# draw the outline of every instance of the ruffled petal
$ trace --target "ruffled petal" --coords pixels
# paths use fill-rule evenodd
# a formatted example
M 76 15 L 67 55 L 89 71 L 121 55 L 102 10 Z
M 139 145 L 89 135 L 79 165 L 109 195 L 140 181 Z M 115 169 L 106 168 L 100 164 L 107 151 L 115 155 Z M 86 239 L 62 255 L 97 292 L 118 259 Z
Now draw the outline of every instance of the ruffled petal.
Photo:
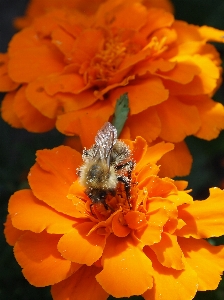
M 49 43 L 45 43 L 41 40 L 39 38 L 32 26 L 21 31 L 14 36 L 10 43 L 9 48 L 9 63 L 8 68 L 9 76 L 16 82 L 29 82 L 36 79 L 37 77 L 47 75 L 55 72 L 59 72 L 63 70 L 64 66 L 63 57 L 60 53 L 55 46 Z
M 183 85 L 178 83 L 174 81 L 169 81 L 163 79 L 164 87 L 170 90 L 170 94 L 175 96 L 178 95 L 193 95 L 208 94 L 213 93 L 217 86 L 218 80 L 220 76 L 220 70 L 211 59 L 205 56 L 199 55 L 198 54 L 187 58 L 200 69 L 200 73 L 193 78 L 191 82 Z M 178 60 L 178 57 L 175 58 Z
M 26 232 L 16 243 L 14 249 L 14 253 L 17 261 L 23 269 L 23 275 L 31 284 L 39 287 L 44 286 L 55 284 L 68 277 L 80 268 L 80 265 L 69 261 L 62 258 L 61 254 L 57 250 L 57 245 L 60 235 L 56 235 L 48 234 L 44 232 L 38 234 L 30 232 Z
M 139 135 L 145 138 L 148 142 L 152 142 L 154 140 L 159 136 L 161 129 L 161 123 L 159 118 L 155 107 L 151 107 L 138 114 L 130 116 L 127 121 L 126 124 L 130 129 L 132 139 Z
M 224 31 L 211 27 L 205 25 L 198 28 L 198 29 L 202 37 L 207 41 L 212 41 L 219 42 L 223 43 L 224 41 Z
M 78 74 L 72 73 L 61 73 L 63 74 L 58 74 L 54 76 L 53 75 L 48 77 L 45 84 L 45 89 L 48 95 L 52 96 L 59 92 L 66 93 L 72 93 L 77 94 L 79 93 L 85 88 L 85 84 L 82 76 Z
M 116 214 L 115 214 L 112 220 L 112 228 L 114 235 L 116 235 L 118 237 L 124 237 L 128 236 L 131 231 L 131 229 L 127 226 L 121 223 L 122 218 L 123 220 L 123 215 L 122 213 L 118 213 Z
M 109 120 L 109 118 L 113 113 L 114 109 L 112 105 L 108 102 L 103 103 L 101 102 L 96 102 L 91 107 L 92 110 L 90 114 L 90 108 L 85 108 L 76 112 L 71 112 L 63 115 L 58 118 L 56 125 L 57 129 L 63 133 L 67 135 L 79 135 L 81 139 L 83 146 L 87 147 L 91 147 L 94 142 L 95 136 L 97 132 L 102 125 Z M 86 126 L 88 124 L 91 126 Z
M 122 244 L 120 242 L 120 238 L 111 235 L 108 239 L 102 258 L 103 269 L 97 276 L 96 274 L 96 279 L 107 293 L 117 298 L 122 297 L 129 297 L 133 295 L 140 295 L 153 285 L 151 261 L 148 259 L 138 245 L 135 244 L 130 237 L 123 238 Z
M 154 164 L 158 162 L 166 153 L 174 149 L 174 145 L 171 143 L 160 142 L 147 148 L 147 152 L 145 154 L 143 158 L 140 162 L 137 167 L 140 169 L 140 168 L 144 168 L 147 164 Z
M 123 93 L 128 93 L 130 110 L 131 115 L 137 114 L 143 111 L 152 106 L 157 105 L 163 102 L 168 99 L 168 94 L 169 94 L 168 90 L 164 88 L 162 81 L 158 77 L 153 77 L 147 80 L 142 80 L 135 83 L 137 84 L 130 85 L 123 87 L 118 88 L 110 92 L 110 100 L 115 104 L 117 100 Z
M 182 206 L 178 208 L 179 213 L 179 217 L 187 224 L 179 230 L 176 231 L 176 235 L 184 237 L 193 237 L 197 239 L 206 238 L 223 235 L 224 229 L 224 220 L 223 215 L 224 207 L 224 203 L 223 199 L 224 195 L 224 191 L 217 188 L 210 188 L 210 196 L 206 200 L 200 201 L 195 201 L 191 204 L 182 205 Z
M 71 59 L 73 63 L 74 63 L 81 66 L 83 64 L 87 61 L 88 63 L 95 56 L 102 46 L 102 44 L 104 40 L 103 32 L 99 29 L 100 30 L 93 28 L 88 28 L 83 31 L 79 35 L 75 42 L 73 46 L 73 54 Z
M 175 194 L 177 193 L 177 189 L 172 180 L 168 178 L 162 178 L 162 179 L 157 176 L 153 176 L 153 175 L 149 177 L 146 177 L 143 181 L 138 183 L 138 186 L 140 189 L 147 188 L 149 198 L 150 197 L 166 197 L 170 194 Z
M 164 232 L 163 231 L 162 236 L 160 242 L 150 246 L 150 247 L 155 253 L 159 262 L 164 266 L 170 268 L 178 270 L 184 270 L 183 253 L 177 241 L 177 237 Z
M 176 176 L 185 176 L 189 174 L 191 169 L 193 159 L 187 146 L 185 142 L 181 142 L 179 143 L 175 143 L 175 146 L 173 150 L 165 154 L 158 162 L 160 166 L 160 170 L 159 175 L 161 177 L 168 177 L 173 178 Z
M 155 31 L 161 28 L 168 27 L 169 27 L 173 24 L 174 20 L 174 16 L 172 14 L 165 11 L 161 9 L 155 8 L 151 8 L 149 12 L 148 11 L 149 16 L 147 22 L 147 24 L 142 28 L 141 33 L 142 35 L 147 37 Z
M 16 89 L 19 85 L 18 83 L 13 82 L 11 78 L 9 77 L 8 72 L 8 55 L 6 54 L 0 53 L 0 90 L 1 92 L 12 91 Z
M 130 5 L 125 7 L 122 9 L 120 9 L 116 15 L 116 19 L 113 22 L 113 26 L 119 28 L 123 28 L 131 30 L 135 30 L 137 31 L 141 29 L 146 22 L 147 20 L 147 14 L 148 16 L 147 10 L 144 6 L 139 3 L 130 3 Z M 127 16 L 132 16 L 132 18 L 127 18 Z
M 44 87 L 45 83 L 47 79 L 46 77 L 40 77 L 35 80 L 31 81 L 27 86 L 25 93 L 26 93 L 26 97 L 30 104 L 34 107 L 45 116 L 52 119 L 52 118 L 56 118 L 57 115 L 60 110 L 60 103 L 57 97 L 53 97 L 48 95 L 45 90 Z
M 137 230 L 148 225 L 147 222 L 145 214 L 137 211 L 129 211 L 124 217 L 125 221 L 126 220 L 128 227 L 132 229 Z
M 51 34 L 52 38 L 52 42 L 65 56 L 68 61 L 71 57 L 73 46 L 75 40 L 73 36 L 64 30 L 63 28 L 58 27 L 54 29 L 53 29 Z
M 216 138 L 219 134 L 222 129 L 224 129 L 224 109 L 223 104 L 212 101 L 208 96 L 204 95 L 202 96 L 201 97 L 201 101 L 196 101 L 195 104 L 198 110 L 200 116 L 201 122 L 201 126 L 199 130 L 195 135 L 199 138 L 204 138 L 202 139 L 210 140 Z
M 224 270 L 224 246 L 213 246 L 204 240 L 196 240 L 192 238 L 178 238 L 178 242 L 186 258 L 187 262 L 196 273 L 197 273 L 199 285 L 198 290 L 203 291 L 210 290 L 214 290 L 217 288 Z
M 73 204 L 71 200 L 67 198 L 68 193 L 71 185 L 77 178 L 77 171 L 76 169 L 79 164 L 81 164 L 81 154 L 70 148 L 65 146 L 60 146 L 50 150 L 41 150 L 37 151 L 37 162 L 31 169 L 28 176 L 28 180 L 34 195 L 39 199 L 43 201 L 57 211 L 65 214 L 70 216 L 79 217 L 77 218 L 84 217 L 76 208 Z
M 14 91 L 6 94 L 1 104 L 1 116 L 3 119 L 5 121 L 11 125 L 16 128 L 23 128 L 22 122 L 21 121 L 15 112 L 13 107 L 15 96 L 17 92 L 18 91 Z
M 7 215 L 7 218 L 5 223 L 4 224 L 5 228 L 4 229 L 4 233 L 6 240 L 9 245 L 14 246 L 16 242 L 24 232 L 14 227 L 12 224 L 11 216 L 9 215 Z
M 89 231 L 93 228 L 94 223 L 90 222 L 85 222 L 78 225 L 72 230 L 68 233 L 62 236 L 58 244 L 58 249 L 61 254 L 64 258 L 77 263 L 81 264 L 85 264 L 90 266 L 100 258 L 103 252 L 104 247 L 106 242 L 106 236 L 98 234 L 97 230 L 92 232 L 88 235 Z
M 24 84 L 17 92 L 14 98 L 13 107 L 15 111 L 15 112 L 22 124 L 25 129 L 32 132 L 43 132 L 48 131 L 54 128 L 55 122 L 55 120 L 50 118 L 46 117 L 28 102 L 25 91 L 26 91 L 26 87 Z
M 139 230 L 135 232 L 135 236 L 141 241 L 143 245 L 152 245 L 156 243 L 160 242 L 164 224 L 168 221 L 168 216 L 165 209 L 159 209 L 155 212 L 150 214 L 148 224 L 145 228 L 139 229 Z
M 162 9 L 161 8 L 169 12 L 174 13 L 174 9 L 173 4 L 169 1 L 171 0 L 148 0 L 144 1 L 144 2 L 147 7 L 154 7 L 158 8 Z
M 94 300 L 107 300 L 108 295 L 103 289 L 97 281 L 96 282 L 95 276 L 99 273 L 100 269 L 94 266 L 88 267 L 83 265 L 78 271 L 65 280 L 59 283 L 52 286 L 51 292 L 54 300 L 64 300 L 62 299 L 77 300 L 89 299 Z
M 14 227 L 21 230 L 29 230 L 36 233 L 39 233 L 46 229 L 48 233 L 59 234 L 65 233 L 71 230 L 78 221 L 73 218 L 69 218 L 68 216 L 61 214 L 57 212 L 34 196 L 31 190 L 20 190 L 13 195 L 10 199 L 8 208 L 12 221 Z
M 196 272 L 185 262 L 185 270 L 176 270 L 162 266 L 158 261 L 154 253 L 149 247 L 145 247 L 144 250 L 147 256 L 152 260 L 153 268 L 153 272 L 154 284 L 152 289 L 150 289 L 143 294 L 144 299 L 149 300 L 153 299 L 158 300 L 189 300 L 193 299 L 196 293 L 198 285 L 198 281 Z
M 164 140 L 177 143 L 182 141 L 186 136 L 194 134 L 198 131 L 201 125 L 200 117 L 198 111 L 196 107 L 192 105 L 187 105 L 181 102 L 175 97 L 169 97 L 169 100 L 157 106 L 157 112 L 161 122 L 161 128 L 160 137 Z
M 145 157 L 145 154 L 148 148 L 147 143 L 141 136 L 137 136 L 134 141 L 135 142 L 131 142 L 131 146 L 129 142 L 128 146 L 129 145 L 132 152 L 133 158 L 138 164 L 137 163 L 137 167 L 138 165 L 141 160 L 141 159 Z

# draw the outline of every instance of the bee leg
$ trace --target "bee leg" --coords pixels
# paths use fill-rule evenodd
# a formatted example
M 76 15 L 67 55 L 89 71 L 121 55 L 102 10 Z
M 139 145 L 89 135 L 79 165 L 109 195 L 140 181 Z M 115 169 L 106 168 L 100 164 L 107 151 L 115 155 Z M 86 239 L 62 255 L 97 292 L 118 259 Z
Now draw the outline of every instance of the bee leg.
M 94 216 L 95 214 L 92 209 L 92 207 L 94 204 L 95 203 L 91 203 L 90 206 L 90 210 L 92 215 Z
M 118 181 L 119 181 L 123 183 L 125 187 L 125 191 L 128 203 L 130 208 L 131 208 L 130 201 L 129 203 L 130 193 L 130 179 L 127 177 L 123 176 L 119 176 L 117 177 Z

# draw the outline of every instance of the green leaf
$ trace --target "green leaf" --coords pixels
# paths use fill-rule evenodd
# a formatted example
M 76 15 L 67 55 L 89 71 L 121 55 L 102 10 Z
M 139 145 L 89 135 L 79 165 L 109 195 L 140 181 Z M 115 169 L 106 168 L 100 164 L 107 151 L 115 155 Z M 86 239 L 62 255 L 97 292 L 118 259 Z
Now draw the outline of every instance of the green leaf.
M 129 101 L 128 94 L 126 93 L 122 95 L 121 95 L 116 104 L 114 115 L 112 123 L 115 127 L 117 130 L 118 138 L 123 128 L 128 116 L 129 110 L 130 112 L 129 105 Z

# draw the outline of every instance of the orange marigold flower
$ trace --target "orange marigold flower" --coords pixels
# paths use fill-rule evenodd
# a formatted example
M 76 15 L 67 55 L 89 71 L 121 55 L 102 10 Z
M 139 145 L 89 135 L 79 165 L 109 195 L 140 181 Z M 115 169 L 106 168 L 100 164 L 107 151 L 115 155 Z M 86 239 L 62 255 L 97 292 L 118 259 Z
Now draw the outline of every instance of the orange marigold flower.
M 183 141 L 186 136 L 192 135 L 209 140 L 215 138 L 224 127 L 224 109 L 222 104 L 214 102 L 211 98 L 220 83 L 221 62 L 217 50 L 208 41 L 223 42 L 224 31 L 204 26 L 200 27 L 191 25 L 181 21 L 175 21 L 172 14 L 163 10 L 145 6 L 141 0 L 109 0 L 100 5 L 95 14 L 88 16 L 76 10 L 56 9 L 36 18 L 30 26 L 17 33 L 11 40 L 7 54 L 2 54 L 0 74 L 4 77 L 4 81 L 0 81 L 0 90 L 8 91 L 2 104 L 2 118 L 13 126 L 36 132 L 46 131 L 56 126 L 58 130 L 67 135 L 80 135 L 83 143 L 95 129 L 86 129 L 86 121 L 93 119 L 96 126 L 101 126 L 113 115 L 115 103 L 121 94 L 128 93 L 130 105 L 130 115 L 124 129 L 122 137 L 133 139 L 137 134 L 143 136 L 149 143 L 162 140 L 176 143 L 174 156 L 179 158 L 170 175 L 188 175 L 192 157 Z M 180 159 L 183 154 L 185 159 Z
M 128 199 L 122 183 L 117 184 L 116 193 L 107 195 L 105 203 L 92 203 L 78 179 L 77 169 L 82 163 L 81 155 L 70 147 L 62 146 L 49 150 L 38 150 L 36 164 L 31 168 L 28 178 L 31 190 L 21 190 L 12 195 L 9 204 L 9 213 L 5 226 L 5 233 L 8 243 L 14 246 L 14 254 L 23 271 L 24 276 L 31 284 L 39 287 L 52 285 L 52 294 L 54 300 L 75 299 L 85 299 L 102 300 L 111 295 L 118 298 L 141 294 L 145 299 L 184 300 L 192 300 L 197 291 L 213 290 L 217 288 L 224 266 L 224 246 L 212 246 L 205 239 L 224 234 L 223 201 L 224 191 L 213 187 L 207 200 L 195 202 L 185 189 L 185 182 L 176 182 L 168 178 L 161 178 L 157 175 L 159 168 L 156 163 L 164 154 L 174 148 L 171 143 L 161 142 L 149 148 L 144 138 L 138 137 L 134 141 L 124 140 L 131 151 L 136 164 L 131 174 L 131 190 Z
M 29 25 L 35 17 L 39 16 L 55 8 L 62 8 L 66 7 L 67 8 L 76 9 L 86 14 L 91 14 L 95 12 L 100 4 L 107 0 L 84 0 L 86 1 L 80 0 L 30 0 L 26 11 L 25 16 L 21 17 L 15 19 L 14 23 L 16 27 L 20 29 L 25 27 Z M 172 12 L 174 11 L 172 3 L 168 0 L 143 0 L 144 4 L 148 7 L 155 7 L 162 8 L 168 11 Z

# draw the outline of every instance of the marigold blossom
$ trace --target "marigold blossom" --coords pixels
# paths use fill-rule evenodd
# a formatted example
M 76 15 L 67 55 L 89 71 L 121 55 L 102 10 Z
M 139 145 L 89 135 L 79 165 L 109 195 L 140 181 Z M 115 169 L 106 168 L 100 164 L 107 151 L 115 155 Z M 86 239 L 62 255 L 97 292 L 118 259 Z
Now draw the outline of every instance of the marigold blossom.
M 145 6 L 141 0 L 108 0 L 99 6 L 95 14 L 88 16 L 76 10 L 68 9 L 52 9 L 48 13 L 35 18 L 31 25 L 22 30 L 13 37 L 9 45 L 8 53 L 1 54 L 0 67 L 0 91 L 8 91 L 2 104 L 2 118 L 13 126 L 35 132 L 48 131 L 56 125 L 58 130 L 67 135 L 80 135 L 83 145 L 93 129 L 86 129 L 86 123 L 92 121 L 99 126 L 108 121 L 113 114 L 116 101 L 123 93 L 129 93 L 130 115 L 124 129 L 122 137 L 132 139 L 137 135 L 144 137 L 148 143 L 164 140 L 176 144 L 175 153 L 166 154 L 179 158 L 169 176 L 189 174 L 191 162 L 190 154 L 183 141 L 186 136 L 192 135 L 209 140 L 215 138 L 224 127 L 224 110 L 222 104 L 214 102 L 211 97 L 220 84 L 221 62 L 217 50 L 208 41 L 223 42 L 224 31 L 205 26 L 200 27 L 191 25 L 181 21 L 176 21 L 171 13 L 155 8 Z
M 8 243 L 14 246 L 14 254 L 23 271 L 24 276 L 31 284 L 39 287 L 51 285 L 53 300 L 74 299 L 85 299 L 102 300 L 111 295 L 118 298 L 139 295 L 148 300 L 188 300 L 193 299 L 197 291 L 213 290 L 217 288 L 224 266 L 224 246 L 213 246 L 206 239 L 210 237 L 219 236 L 224 234 L 223 201 L 224 191 L 217 188 L 211 188 L 209 197 L 203 201 L 194 201 L 185 188 L 185 182 L 176 182 L 168 178 L 160 178 L 158 174 L 159 168 L 156 162 L 167 152 L 173 149 L 172 143 L 161 142 L 149 148 L 143 138 L 137 137 L 135 141 L 124 140 L 132 152 L 136 165 L 132 172 L 130 197 L 128 202 L 123 184 L 118 184 L 115 196 L 107 195 L 108 209 L 102 204 L 92 204 L 78 180 L 77 169 L 82 163 L 81 154 L 66 146 L 60 146 L 51 150 L 38 150 L 36 164 L 31 168 L 28 178 L 31 189 L 21 190 L 12 195 L 9 202 L 9 213 L 5 226 L 5 234 Z

